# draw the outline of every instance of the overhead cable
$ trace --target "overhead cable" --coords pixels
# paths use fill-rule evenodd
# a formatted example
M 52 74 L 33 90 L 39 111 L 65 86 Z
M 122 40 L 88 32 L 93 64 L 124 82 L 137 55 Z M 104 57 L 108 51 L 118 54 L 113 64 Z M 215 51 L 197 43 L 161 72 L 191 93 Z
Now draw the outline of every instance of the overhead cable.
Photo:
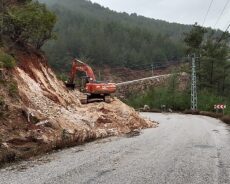
M 211 1 L 206 14 L 203 22 L 202 27 L 203 27 L 205 23 L 209 13 L 214 0 L 211 0 Z
M 215 21 L 214 29 L 218 24 L 226 9 L 230 1 L 230 0 L 227 0 L 218 18 L 216 22 Z

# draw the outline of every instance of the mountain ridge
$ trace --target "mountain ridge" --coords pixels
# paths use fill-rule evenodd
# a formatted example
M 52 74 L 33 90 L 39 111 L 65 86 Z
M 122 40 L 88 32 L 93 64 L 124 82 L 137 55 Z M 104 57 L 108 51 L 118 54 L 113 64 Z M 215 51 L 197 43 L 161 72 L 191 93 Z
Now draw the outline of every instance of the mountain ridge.
M 51 1 L 40 0 L 41 2 L 45 2 L 50 9 L 55 12 L 58 18 L 58 22 L 55 28 L 58 37 L 56 41 L 52 41 L 45 45 L 44 49 L 49 57 L 51 65 L 57 70 L 69 62 L 72 55 L 85 60 L 93 65 L 107 64 L 111 66 L 124 66 L 128 67 L 135 64 L 148 64 L 156 62 L 163 62 L 175 60 L 180 60 L 184 53 L 183 37 L 183 33 L 190 30 L 192 26 L 175 23 L 169 23 L 165 21 L 146 18 L 143 16 L 139 16 L 135 13 L 130 15 L 126 13 L 119 13 L 92 2 L 83 0 Z M 67 67 L 65 67 L 67 72 L 68 71 Z

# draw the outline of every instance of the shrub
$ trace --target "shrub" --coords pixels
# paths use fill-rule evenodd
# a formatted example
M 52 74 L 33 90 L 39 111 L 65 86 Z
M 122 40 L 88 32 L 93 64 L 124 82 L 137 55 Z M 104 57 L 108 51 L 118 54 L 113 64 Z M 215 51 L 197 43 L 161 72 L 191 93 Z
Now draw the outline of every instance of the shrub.
M 214 92 L 211 92 L 205 89 L 201 91 L 198 91 L 198 106 L 200 110 L 205 111 L 213 111 L 214 109 L 214 105 L 217 104 L 223 104 L 221 103 L 225 104 L 226 103 L 226 99 L 224 97 L 216 95 L 215 94 Z
M 53 28 L 56 22 L 56 17 L 52 12 L 48 11 L 45 5 L 35 1 L 35 2 L 24 3 L 24 5 L 22 6 L 14 6 L 10 8 L 9 7 L 7 19 L 9 23 L 9 25 L 6 25 L 8 34 L 11 38 L 13 41 L 18 42 L 25 45 L 27 44 L 31 44 L 35 47 L 39 49 L 43 44 L 53 36 L 52 31 Z
M 58 74 L 57 77 L 58 79 L 64 82 L 68 80 L 68 76 L 65 74 Z
M 9 69 L 14 68 L 16 64 L 15 59 L 11 56 L 0 50 L 0 67 L 3 67 Z

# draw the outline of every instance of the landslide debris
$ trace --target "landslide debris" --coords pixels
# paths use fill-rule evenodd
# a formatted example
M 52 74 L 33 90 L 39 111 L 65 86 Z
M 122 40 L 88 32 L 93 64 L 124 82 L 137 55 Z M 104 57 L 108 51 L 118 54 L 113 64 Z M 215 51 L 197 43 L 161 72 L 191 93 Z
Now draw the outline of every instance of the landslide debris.
M 9 161 L 19 158 L 23 158 L 67 146 L 78 144 L 95 139 L 124 134 L 139 130 L 145 128 L 155 127 L 156 123 L 141 118 L 137 112 L 116 98 L 109 104 L 103 102 L 97 103 L 92 103 L 85 105 L 81 105 L 79 98 L 82 94 L 78 90 L 72 91 L 68 91 L 62 82 L 58 80 L 53 71 L 48 67 L 46 58 L 40 53 L 33 51 L 29 52 L 19 51 L 15 51 L 14 55 L 19 66 L 9 70 L 5 69 L 1 69 L 0 98 L 0 162 Z

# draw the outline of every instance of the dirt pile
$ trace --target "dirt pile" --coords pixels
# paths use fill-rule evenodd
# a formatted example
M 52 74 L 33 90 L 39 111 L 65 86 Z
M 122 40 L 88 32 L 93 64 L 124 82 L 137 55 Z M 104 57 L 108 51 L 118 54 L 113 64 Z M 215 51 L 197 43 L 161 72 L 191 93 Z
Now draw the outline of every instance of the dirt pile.
M 17 85 L 17 93 L 16 97 L 12 97 L 4 86 L 7 84 L 2 84 L 0 94 L 2 97 L 2 102 L 6 109 L 2 110 L 3 114 L 0 121 L 0 161 L 8 161 L 12 159 L 23 157 L 28 154 L 40 152 L 44 149 L 46 151 L 65 144 L 76 144 L 99 138 L 127 133 L 145 128 L 156 127 L 155 123 L 142 119 L 134 110 L 115 98 L 111 104 L 101 103 L 93 103 L 86 105 L 81 105 L 79 99 L 82 94 L 78 91 L 68 91 L 62 82 L 60 82 L 50 68 L 46 65 L 46 59 L 40 53 L 33 53 L 17 52 L 15 55 L 19 65 L 12 71 L 8 72 L 11 77 L 7 77 Z

